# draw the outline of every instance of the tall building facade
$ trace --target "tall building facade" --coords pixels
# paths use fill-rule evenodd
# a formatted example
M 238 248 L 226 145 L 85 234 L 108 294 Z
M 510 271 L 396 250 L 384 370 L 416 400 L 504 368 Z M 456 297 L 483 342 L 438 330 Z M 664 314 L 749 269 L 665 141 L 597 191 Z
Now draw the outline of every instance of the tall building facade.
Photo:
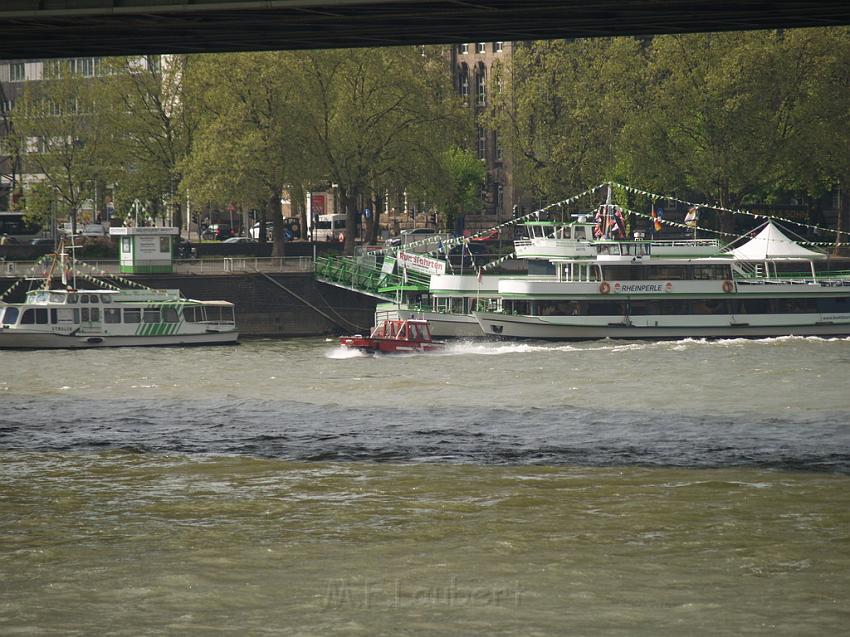
M 518 200 L 513 181 L 510 158 L 506 153 L 495 131 L 489 130 L 481 123 L 481 115 L 492 106 L 493 95 L 501 90 L 501 82 L 494 71 L 499 64 L 508 65 L 515 44 L 510 42 L 488 41 L 453 45 L 451 53 L 451 65 L 455 88 L 471 112 L 475 128 L 475 154 L 485 165 L 486 178 L 482 193 L 482 210 L 485 215 L 506 218 L 511 215 L 513 206 Z

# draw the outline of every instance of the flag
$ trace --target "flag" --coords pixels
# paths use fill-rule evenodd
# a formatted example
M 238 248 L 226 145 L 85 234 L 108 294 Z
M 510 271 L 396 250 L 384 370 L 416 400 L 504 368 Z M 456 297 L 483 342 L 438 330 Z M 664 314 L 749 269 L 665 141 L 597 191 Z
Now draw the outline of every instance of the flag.
M 698 207 L 692 206 L 688 211 L 684 219 L 685 225 L 692 228 L 697 226 L 699 217 L 699 212 Z
M 661 209 L 657 210 L 654 201 L 652 205 L 651 216 L 653 220 L 654 228 L 655 232 L 660 232 L 662 228 L 662 224 L 661 221 L 663 213 Z

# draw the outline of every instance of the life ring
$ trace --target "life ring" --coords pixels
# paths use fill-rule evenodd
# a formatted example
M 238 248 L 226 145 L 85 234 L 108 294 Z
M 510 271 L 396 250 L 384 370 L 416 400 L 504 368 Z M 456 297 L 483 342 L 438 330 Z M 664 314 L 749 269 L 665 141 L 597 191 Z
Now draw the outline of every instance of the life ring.
M 604 294 L 608 294 L 609 293 L 611 288 L 609 283 L 605 281 L 604 281 L 600 284 L 599 289 L 600 293 Z
M 730 293 L 733 291 L 734 287 L 733 282 L 730 280 L 724 280 L 723 285 L 722 283 L 722 288 L 725 293 Z

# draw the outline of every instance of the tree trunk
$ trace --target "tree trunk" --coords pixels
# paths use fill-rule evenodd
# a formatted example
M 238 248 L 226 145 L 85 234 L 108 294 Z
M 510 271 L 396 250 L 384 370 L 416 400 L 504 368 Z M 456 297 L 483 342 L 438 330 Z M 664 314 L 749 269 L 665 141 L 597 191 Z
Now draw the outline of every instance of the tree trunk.
M 343 254 L 352 256 L 354 253 L 356 230 L 356 203 L 358 199 L 357 193 L 353 193 L 349 194 L 347 190 L 340 188 L 340 192 L 345 209 L 346 217 L 346 230 L 344 234 L 344 243 Z
M 839 204 L 836 213 L 836 243 L 834 253 L 837 256 L 846 252 L 847 239 L 845 234 L 850 215 L 850 197 L 846 196 L 842 184 L 839 188 L 838 197 L 839 195 Z
M 283 219 L 281 213 L 281 206 L 280 202 L 281 198 L 282 188 L 278 187 L 268 200 L 267 205 L 267 217 L 271 217 L 272 223 L 273 246 L 271 256 L 276 257 L 285 257 L 285 244 L 283 238 Z

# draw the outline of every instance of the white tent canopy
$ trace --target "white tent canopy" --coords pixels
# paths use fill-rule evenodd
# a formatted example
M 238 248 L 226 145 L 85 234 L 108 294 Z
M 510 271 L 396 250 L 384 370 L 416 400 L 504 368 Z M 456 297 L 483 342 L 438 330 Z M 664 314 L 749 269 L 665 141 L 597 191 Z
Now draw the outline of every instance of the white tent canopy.
M 805 248 L 784 234 L 770 219 L 753 238 L 725 253 L 737 260 L 746 261 L 789 260 L 804 259 L 809 260 L 827 258 L 825 254 Z

